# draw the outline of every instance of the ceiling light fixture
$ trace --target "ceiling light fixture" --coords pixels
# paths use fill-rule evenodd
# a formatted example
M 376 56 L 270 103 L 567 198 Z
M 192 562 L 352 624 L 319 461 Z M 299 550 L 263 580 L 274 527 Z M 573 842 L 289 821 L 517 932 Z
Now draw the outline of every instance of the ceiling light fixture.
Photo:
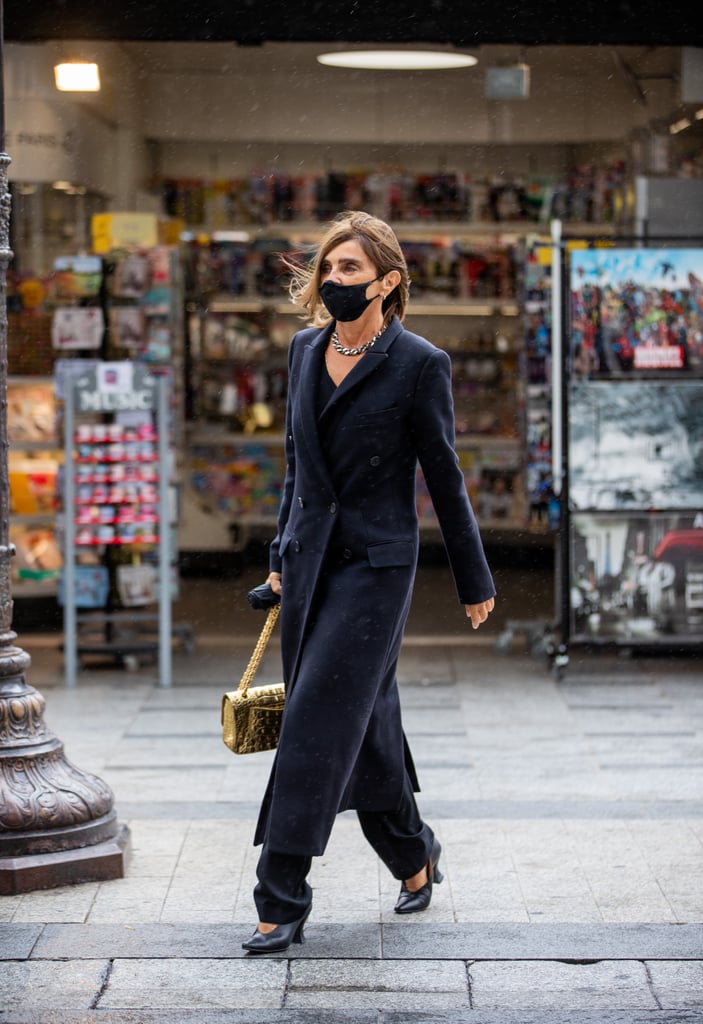
M 57 64 L 54 68 L 56 88 L 61 91 L 96 92 L 100 91 L 100 80 L 98 64 L 75 61 Z
M 326 66 L 374 70 L 437 70 L 470 67 L 478 63 L 477 58 L 470 54 L 445 51 L 407 50 L 393 50 L 339 51 L 320 54 L 317 58 L 318 62 Z

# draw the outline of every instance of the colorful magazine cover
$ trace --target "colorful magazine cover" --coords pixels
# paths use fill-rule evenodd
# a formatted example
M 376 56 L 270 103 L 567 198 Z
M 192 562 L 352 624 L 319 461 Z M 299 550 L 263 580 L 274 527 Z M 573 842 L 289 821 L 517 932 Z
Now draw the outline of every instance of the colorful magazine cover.
M 574 377 L 609 378 L 643 376 L 703 376 L 703 249 L 677 248 L 598 248 L 572 251 L 570 258 L 571 322 L 571 358 Z

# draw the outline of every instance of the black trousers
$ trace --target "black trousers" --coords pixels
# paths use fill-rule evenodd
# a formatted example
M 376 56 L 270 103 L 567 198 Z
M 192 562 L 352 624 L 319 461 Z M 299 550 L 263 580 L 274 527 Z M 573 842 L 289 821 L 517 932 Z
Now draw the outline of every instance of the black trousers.
M 430 858 L 434 836 L 433 832 L 420 816 L 410 779 L 406 774 L 401 803 L 394 811 L 356 811 L 364 836 L 394 877 L 401 881 L 410 878 L 426 866 Z M 307 881 L 312 862 L 312 857 L 284 854 L 270 851 L 265 841 L 257 865 L 258 882 L 254 890 L 254 898 L 260 921 L 275 924 L 283 924 L 295 921 L 303 915 L 312 900 L 312 890 Z

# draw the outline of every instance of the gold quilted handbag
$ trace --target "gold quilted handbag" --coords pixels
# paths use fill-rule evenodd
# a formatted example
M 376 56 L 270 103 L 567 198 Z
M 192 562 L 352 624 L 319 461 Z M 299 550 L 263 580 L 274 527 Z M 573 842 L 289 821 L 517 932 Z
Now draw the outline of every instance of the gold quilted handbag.
M 223 695 L 221 713 L 222 734 L 225 745 L 237 755 L 274 749 L 277 747 L 285 699 L 284 684 L 280 683 L 254 687 L 250 685 L 258 667 L 280 611 L 280 603 L 270 609 L 261 634 L 238 688 Z

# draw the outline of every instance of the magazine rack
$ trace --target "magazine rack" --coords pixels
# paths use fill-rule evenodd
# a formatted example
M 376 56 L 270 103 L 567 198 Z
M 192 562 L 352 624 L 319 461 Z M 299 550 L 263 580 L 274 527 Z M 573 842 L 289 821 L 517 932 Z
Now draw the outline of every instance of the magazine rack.
M 65 554 L 62 582 L 65 640 L 64 644 L 66 685 L 75 686 L 79 659 L 86 655 L 109 655 L 131 669 L 142 656 L 158 656 L 160 686 L 171 686 L 171 524 L 174 520 L 169 493 L 169 438 L 167 377 L 149 373 L 147 367 L 137 362 L 93 362 L 87 365 L 76 364 L 65 383 L 64 408 L 65 469 L 63 487 Z M 116 566 L 128 570 L 119 575 L 120 601 L 113 600 L 117 576 L 112 550 L 133 554 L 133 565 Z M 156 638 L 145 627 L 154 617 L 138 609 L 155 601 L 158 605 L 158 629 Z M 79 615 L 78 608 L 103 606 L 100 611 Z M 187 648 L 193 641 L 188 627 L 182 637 Z M 156 565 L 150 564 L 142 556 L 157 553 Z M 119 604 L 126 610 L 113 610 Z
M 561 507 L 556 582 L 559 624 L 549 652 L 554 677 L 561 678 L 569 662 L 569 646 L 614 647 L 630 653 L 636 649 L 686 651 L 703 645 L 703 325 L 703 245 L 700 239 L 648 238 L 593 248 L 560 246 L 556 237 L 552 278 L 555 294 L 552 338 L 553 372 L 553 486 Z

